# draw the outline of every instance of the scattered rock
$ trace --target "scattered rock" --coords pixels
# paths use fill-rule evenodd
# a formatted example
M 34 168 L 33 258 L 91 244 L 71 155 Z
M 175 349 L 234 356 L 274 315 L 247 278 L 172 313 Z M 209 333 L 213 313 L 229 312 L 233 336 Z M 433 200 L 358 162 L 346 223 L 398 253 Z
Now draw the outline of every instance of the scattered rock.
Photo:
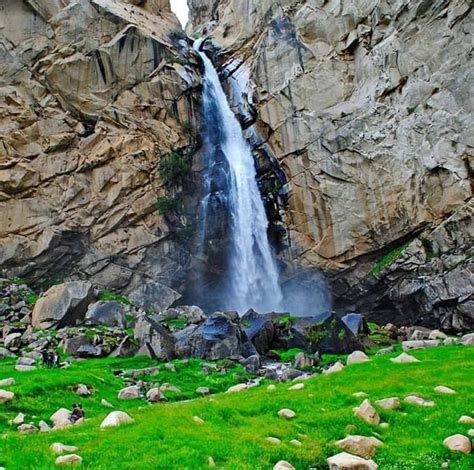
M 468 433 L 467 433 L 469 437 L 474 437 L 474 429 L 469 429 Z
M 360 392 L 356 392 L 352 394 L 354 397 L 362 399 L 367 397 L 369 395 L 365 392 L 361 391 Z
M 176 368 L 174 364 L 172 363 L 166 363 L 164 366 L 166 370 L 167 370 L 174 373 L 175 371 L 176 373 Z
M 471 452 L 472 448 L 470 439 L 463 435 L 459 434 L 455 434 L 447 438 L 443 442 L 444 446 L 450 450 L 454 452 L 460 452 L 465 454 L 469 454 Z
M 198 416 L 193 416 L 193 418 L 192 418 L 194 422 L 201 425 L 205 423 L 205 421 L 201 418 Z
M 302 446 L 302 444 L 299 440 L 295 439 L 291 439 L 293 440 L 290 440 L 290 444 L 291 444 L 298 447 Z
M 391 398 L 382 399 L 375 402 L 376 405 L 384 409 L 389 410 L 393 410 L 399 408 L 401 403 L 399 398 L 397 397 L 389 397 Z
M 447 339 L 447 335 L 441 331 L 437 329 L 431 331 L 428 337 L 431 340 L 442 340 Z
M 18 413 L 18 415 L 13 419 L 12 423 L 15 425 L 20 425 L 24 423 L 26 415 L 22 413 Z
M 296 390 L 300 390 L 304 388 L 305 387 L 304 383 L 298 383 L 288 388 L 288 390 L 294 391 Z
M 273 470 L 296 470 L 289 462 L 281 460 L 282 461 L 277 462 L 277 463 L 273 468 Z
M 474 418 L 473 418 L 470 416 L 464 415 L 459 418 L 458 423 L 463 424 L 473 424 L 474 422 Z
M 49 432 L 51 431 L 51 427 L 43 420 L 42 419 L 39 423 L 39 431 L 42 432 Z
M 350 435 L 343 439 L 335 442 L 335 446 L 336 445 L 345 451 L 356 455 L 361 457 L 368 458 L 372 457 L 378 447 L 383 446 L 383 442 L 378 439 L 374 437 L 370 437 L 355 435 Z
M 118 394 L 118 399 L 125 400 L 139 399 L 140 397 L 140 388 L 137 386 L 130 386 L 120 390 Z
M 207 387 L 199 387 L 196 389 L 196 393 L 202 395 L 209 395 L 210 393 L 210 389 Z
M 267 386 L 267 390 L 270 391 L 274 391 L 276 390 L 276 386 L 273 384 L 271 384 Z
M 412 363 L 421 362 L 413 356 L 410 355 L 405 353 L 401 353 L 400 355 L 394 358 L 391 358 L 390 361 L 396 363 Z
M 51 444 L 50 448 L 53 453 L 60 455 L 60 454 L 77 452 L 78 448 L 79 447 L 73 446 L 65 445 L 61 443 L 56 443 Z
M 12 352 L 7 349 L 8 348 L 0 347 L 0 348 L 0 358 L 14 358 L 17 356 Z
M 378 470 L 378 465 L 374 461 L 370 460 L 366 460 L 360 457 L 343 452 L 338 454 L 327 459 L 327 462 L 329 466 L 329 470 Z
M 308 369 L 314 366 L 314 358 L 303 352 L 300 352 L 295 355 L 294 364 L 295 368 L 305 370 L 303 369 Z
M 436 386 L 434 389 L 435 392 L 443 394 L 456 394 L 457 392 L 451 388 L 444 386 Z
M 382 355 L 392 353 L 394 352 L 394 346 L 392 345 L 385 348 L 383 348 L 378 351 L 377 351 L 376 355 Z
M 36 366 L 28 365 L 17 364 L 15 367 L 15 370 L 19 372 L 26 372 L 36 370 Z
M 227 393 L 235 393 L 240 392 L 247 389 L 249 385 L 242 383 L 230 387 L 226 392 Z
M 402 344 L 403 351 L 406 352 L 416 349 L 421 349 L 439 346 L 440 342 L 439 340 L 418 340 L 414 341 L 403 341 Z
M 67 427 L 71 425 L 71 423 L 70 419 L 71 415 L 70 411 L 64 408 L 60 408 L 60 409 L 56 411 L 52 416 L 51 414 L 50 420 L 52 421 L 54 430 L 55 429 L 61 429 Z
M 286 382 L 291 381 L 303 375 L 303 372 L 300 370 L 292 368 L 288 368 L 284 370 L 283 369 L 282 375 L 281 373 L 280 379 L 282 382 Z
M 458 344 L 458 340 L 455 338 L 449 337 L 444 340 L 443 339 L 443 344 L 446 345 L 451 345 Z
M 11 386 L 15 384 L 16 383 L 14 378 L 8 378 L 0 380 L 0 386 Z
M 109 408 L 113 408 L 113 405 L 111 403 L 104 399 L 101 399 L 101 402 L 100 402 L 102 406 Z
M 418 406 L 431 407 L 435 406 L 435 405 L 434 401 L 426 400 L 416 395 L 412 394 L 404 398 L 404 402 L 411 404 L 418 405 Z
M 339 372 L 343 370 L 344 369 L 344 365 L 340 362 L 338 361 L 327 369 L 322 372 L 327 375 Z
M 281 444 L 281 440 L 275 437 L 266 437 L 265 440 L 270 443 L 276 445 L 277 445 Z
M 155 403 L 161 401 L 166 401 L 166 399 L 159 387 L 154 387 L 149 390 L 146 395 L 147 400 L 153 403 Z
M 23 434 L 36 433 L 40 430 L 35 426 L 31 424 L 22 424 L 17 427 L 18 431 Z
M 346 365 L 361 363 L 369 361 L 369 357 L 362 351 L 353 351 L 348 357 L 346 361 Z
M 92 392 L 87 385 L 81 384 L 80 384 L 76 386 L 75 391 L 79 396 L 84 396 L 82 397 L 89 396 L 93 393 Z
M 470 334 L 463 335 L 460 340 L 459 342 L 463 345 L 467 346 L 470 345 L 474 345 L 474 333 L 468 333 Z
M 245 332 L 248 338 L 253 344 L 256 350 L 260 354 L 266 354 L 270 349 L 275 333 L 275 326 L 271 319 L 268 315 L 260 314 L 251 309 L 243 315 L 242 320 L 243 325 L 245 325 Z
M 101 422 L 100 428 L 104 429 L 104 428 L 120 426 L 120 425 L 134 422 L 133 418 L 130 417 L 127 413 L 120 411 L 114 411 L 109 413 L 105 419 Z
M 369 400 L 365 399 L 359 407 L 353 408 L 354 414 L 370 424 L 380 424 L 380 416 L 372 405 Z
M 125 328 L 126 324 L 126 320 L 127 306 L 124 305 L 116 301 L 99 301 L 90 305 L 89 306 L 85 316 L 85 319 L 88 324 L 97 325 L 104 325 L 114 327 Z
M 135 305 L 146 311 L 160 312 L 169 308 L 177 300 L 182 296 L 177 292 L 165 285 L 154 281 L 149 281 L 141 285 L 136 289 L 130 293 L 129 298 L 133 303 Z
M 13 392 L 8 391 L 0 389 L 0 404 L 1 404 L 5 403 L 14 399 L 15 395 Z
M 82 463 L 82 459 L 79 455 L 75 454 L 68 454 L 61 456 L 57 457 L 55 461 L 56 465 L 62 465 L 66 466 L 81 465 Z
M 22 334 L 17 332 L 16 332 L 8 334 L 3 340 L 4 346 L 8 349 L 18 349 L 21 345 L 21 340 Z
M 181 393 L 181 389 L 173 385 L 168 383 L 165 383 L 160 386 L 161 393 L 162 392 L 168 392 L 177 393 Z
M 295 417 L 296 415 L 296 414 L 293 410 L 285 408 L 283 409 L 282 409 L 278 412 L 278 416 L 288 419 L 291 419 Z
M 211 457 L 208 457 L 208 466 L 211 467 L 216 467 L 215 461 L 214 461 L 213 457 L 209 456 Z

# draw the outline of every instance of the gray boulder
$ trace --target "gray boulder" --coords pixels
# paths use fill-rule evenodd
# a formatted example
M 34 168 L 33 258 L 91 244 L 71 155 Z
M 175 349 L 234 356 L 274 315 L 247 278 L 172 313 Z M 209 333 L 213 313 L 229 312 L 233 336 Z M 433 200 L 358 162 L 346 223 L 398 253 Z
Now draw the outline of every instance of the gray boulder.
M 369 329 L 367 323 L 362 315 L 358 313 L 348 313 L 341 318 L 345 324 L 352 332 L 355 336 L 365 335 L 369 333 Z
M 65 326 L 72 326 L 84 320 L 88 305 L 94 300 L 94 291 L 91 283 L 87 281 L 71 281 L 51 287 L 36 303 L 32 315 L 32 325 L 36 328 L 61 328 Z
M 63 342 L 63 347 L 66 353 L 73 355 L 77 355 L 78 351 L 81 346 L 86 346 L 90 345 L 90 341 L 86 335 L 79 335 L 72 338 L 66 338 Z
M 124 305 L 116 301 L 100 301 L 89 305 L 85 318 L 88 323 L 95 325 L 105 325 L 113 327 L 125 328 L 126 320 L 125 316 L 126 316 L 127 307 Z
M 270 316 L 260 314 L 251 309 L 242 316 L 242 323 L 245 329 L 245 332 L 247 336 L 252 343 L 259 354 L 265 354 L 270 350 L 272 342 L 274 338 L 275 330 L 274 325 Z
M 147 311 L 160 312 L 168 308 L 182 296 L 178 293 L 169 287 L 157 282 L 151 281 L 143 284 L 130 293 L 129 298 L 133 303 L 135 305 Z
M 22 334 L 17 332 L 15 332 L 7 335 L 4 340 L 4 346 L 9 349 L 16 349 L 20 347 L 21 345 L 21 340 Z
M 149 316 L 144 315 L 139 317 L 135 325 L 134 332 L 134 337 L 139 343 L 140 347 L 136 355 L 146 355 L 153 358 L 161 360 L 170 360 L 174 358 L 175 343 L 175 339 L 166 328 L 161 325 Z
M 230 357 L 240 355 L 244 357 L 248 357 L 256 353 L 256 350 L 241 327 L 239 320 L 232 315 L 218 312 L 213 314 L 207 318 L 205 322 L 194 328 L 188 328 L 182 331 L 176 344 L 176 354 L 180 357 L 195 357 L 216 360 Z

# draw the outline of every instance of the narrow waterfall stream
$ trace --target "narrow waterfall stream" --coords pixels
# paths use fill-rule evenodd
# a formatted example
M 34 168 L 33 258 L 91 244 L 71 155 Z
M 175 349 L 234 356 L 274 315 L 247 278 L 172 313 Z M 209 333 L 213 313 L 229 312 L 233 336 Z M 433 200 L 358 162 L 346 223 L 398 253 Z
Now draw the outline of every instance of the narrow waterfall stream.
M 279 311 L 282 307 L 282 295 L 278 279 L 278 273 L 267 235 L 268 221 L 258 186 L 255 165 L 250 147 L 243 135 L 242 128 L 230 107 L 216 71 L 211 61 L 201 49 L 202 39 L 194 42 L 194 48 L 202 58 L 205 69 L 203 88 L 203 136 L 205 168 L 203 175 L 204 185 L 200 211 L 200 249 L 204 251 L 208 242 L 211 220 L 209 213 L 217 206 L 224 206 L 228 212 L 230 232 L 227 236 L 228 242 L 222 286 L 221 301 L 221 308 L 236 310 L 243 313 L 251 307 L 260 312 Z

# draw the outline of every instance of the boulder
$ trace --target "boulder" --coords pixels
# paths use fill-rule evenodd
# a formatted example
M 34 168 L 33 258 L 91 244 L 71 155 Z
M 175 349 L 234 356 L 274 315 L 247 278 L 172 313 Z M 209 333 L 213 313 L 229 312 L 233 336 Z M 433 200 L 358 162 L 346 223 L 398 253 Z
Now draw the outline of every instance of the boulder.
M 441 331 L 437 329 L 431 331 L 428 337 L 429 340 L 443 340 L 447 339 L 447 335 Z
M 165 285 L 154 281 L 150 281 L 141 285 L 129 294 L 129 298 L 134 305 L 146 311 L 161 312 L 167 309 L 182 296 L 177 292 Z
M 146 315 L 139 317 L 135 325 L 134 332 L 134 338 L 140 343 L 140 348 L 137 355 L 143 354 L 155 359 L 162 360 L 172 360 L 175 356 L 175 338 L 170 334 L 168 330 L 152 318 Z
M 73 326 L 79 322 L 83 321 L 89 304 L 93 301 L 94 295 L 94 291 L 91 283 L 87 281 L 72 281 L 57 285 L 50 288 L 43 296 L 39 298 L 35 304 L 32 315 L 32 325 L 36 328 L 61 328 L 65 326 Z
M 153 387 L 146 393 L 146 397 L 149 402 L 154 403 L 162 401 L 166 401 L 166 399 L 159 387 Z
M 15 384 L 16 382 L 14 378 L 8 378 L 0 380 L 0 387 L 3 386 L 11 386 Z
M 139 399 L 141 395 L 140 392 L 140 388 L 137 386 L 130 386 L 124 388 L 119 391 L 118 395 L 118 399 L 124 400 L 128 400 Z
M 56 465 L 63 466 L 70 466 L 81 465 L 82 463 L 82 459 L 79 455 L 75 454 L 68 454 L 61 456 L 57 457 L 55 461 Z
M 75 393 L 82 397 L 89 396 L 93 393 L 92 392 L 87 385 L 82 384 L 80 384 L 75 387 Z
M 474 345 L 474 333 L 470 333 L 462 336 L 459 342 L 463 345 L 467 346 L 472 345 Z
M 378 439 L 374 437 L 370 437 L 355 435 L 350 435 L 343 439 L 335 442 L 335 445 L 347 452 L 365 458 L 369 458 L 373 456 L 375 452 L 378 447 L 383 446 L 383 442 Z
M 292 410 L 287 408 L 283 408 L 278 412 L 278 416 L 288 419 L 293 419 L 296 415 L 296 413 Z
M 318 351 L 322 353 L 337 354 L 347 354 L 357 350 L 362 350 L 363 347 L 354 334 L 338 316 L 331 312 L 327 312 L 314 316 L 293 318 L 283 314 L 272 314 L 272 318 L 275 326 L 275 334 L 272 349 L 282 349 L 287 350 L 293 348 L 299 348 L 307 352 L 312 353 Z
M 134 355 L 138 352 L 139 348 L 137 342 L 128 336 L 125 336 L 122 340 L 118 346 L 108 357 L 118 357 L 122 358 L 135 356 Z
M 168 392 L 177 393 L 181 393 L 181 389 L 169 383 L 164 383 L 159 387 L 162 393 L 163 392 Z
M 292 466 L 289 462 L 282 460 L 278 462 L 277 462 L 273 468 L 273 470 L 296 470 L 294 466 Z
M 423 399 L 423 398 L 413 394 L 404 398 L 404 402 L 415 405 L 427 407 L 432 407 L 436 404 L 432 401 Z
M 54 443 L 50 446 L 50 450 L 55 454 L 59 454 L 58 455 L 66 453 L 72 453 L 77 451 L 79 447 L 66 445 L 57 442 L 55 443 Z
M 297 369 L 289 368 L 285 368 L 287 369 L 284 369 L 280 377 L 280 381 L 284 382 L 291 381 L 297 378 L 302 376 L 304 374 L 301 370 Z
M 116 301 L 99 301 L 90 305 L 89 306 L 85 316 L 86 322 L 93 325 L 105 325 L 111 327 L 125 328 L 127 307 L 124 305 Z
M 95 358 L 104 356 L 104 351 L 102 347 L 98 345 L 87 344 L 78 346 L 80 347 L 77 350 L 76 355 L 83 358 Z
M 391 358 L 390 361 L 394 363 L 415 363 L 420 362 L 419 360 L 412 356 L 405 353 L 401 353 L 400 355 L 394 358 Z
M 231 315 L 217 312 L 209 316 L 204 323 L 194 328 L 187 328 L 185 332 L 181 332 L 176 344 L 176 352 L 179 357 L 190 357 L 203 358 L 213 360 L 217 360 L 234 356 L 240 355 L 245 358 L 255 354 L 256 350 L 241 327 L 238 318 L 234 322 Z
M 51 427 L 43 420 L 41 420 L 38 425 L 39 427 L 40 432 L 49 432 L 51 431 Z
M 15 425 L 20 425 L 24 423 L 26 415 L 22 413 L 18 413 L 18 415 L 13 419 L 12 423 Z
M 14 399 L 15 395 L 14 393 L 9 391 L 3 390 L 0 389 L 0 404 L 2 404 L 10 401 Z
M 100 426 L 102 429 L 110 427 L 116 427 L 121 425 L 131 423 L 135 421 L 126 413 L 121 411 L 113 411 L 107 415 L 107 416 L 102 422 Z
M 341 371 L 344 369 L 344 365 L 340 362 L 338 361 L 327 369 L 323 371 L 323 374 L 329 375 L 330 374 L 336 373 Z
M 14 353 L 3 347 L 0 347 L 0 359 L 7 358 L 13 358 L 17 356 Z
M 314 358 L 307 354 L 303 352 L 300 352 L 295 355 L 294 364 L 295 368 L 303 370 L 312 368 L 315 364 L 315 362 Z
M 265 354 L 270 350 L 273 340 L 275 332 L 274 323 L 269 315 L 260 314 L 251 309 L 250 308 L 243 316 L 241 320 L 248 338 L 253 344 L 256 350 L 260 354 Z
M 67 427 L 71 425 L 70 416 L 71 418 L 71 412 L 68 410 L 64 408 L 60 408 L 60 409 L 56 411 L 52 416 L 51 414 L 50 420 L 52 421 L 54 429 L 61 429 Z
M 372 405 L 368 399 L 365 399 L 359 407 L 353 408 L 354 414 L 359 417 L 366 422 L 370 424 L 374 424 L 378 425 L 380 422 L 380 417 L 376 410 Z
M 85 346 L 90 346 L 91 342 L 87 336 L 83 334 L 79 334 L 71 338 L 65 338 L 63 341 L 63 345 L 64 351 L 68 354 L 76 356 L 80 347 Z
M 474 418 L 473 418 L 470 416 L 464 415 L 459 418 L 458 423 L 463 424 L 474 424 Z
M 362 351 L 353 351 L 348 357 L 346 361 L 346 365 L 361 363 L 369 361 L 369 357 Z
M 399 398 L 397 397 L 392 397 L 384 399 L 378 400 L 374 403 L 378 406 L 386 410 L 393 410 L 399 408 L 401 403 Z
M 416 349 L 422 349 L 426 348 L 439 346 L 440 342 L 439 340 L 413 340 L 411 341 L 403 341 L 402 344 L 403 351 L 406 352 Z
M 450 450 L 454 452 L 460 452 L 465 454 L 469 454 L 472 449 L 471 442 L 469 438 L 463 435 L 459 434 L 455 434 L 447 438 L 443 442 L 444 446 Z
M 21 342 L 22 334 L 18 332 L 8 334 L 4 339 L 3 342 L 4 342 L 4 346 L 9 349 L 17 349 L 21 346 Z
M 327 462 L 329 466 L 329 470 L 378 470 L 378 466 L 375 462 L 371 460 L 367 460 L 357 456 L 344 452 L 338 454 L 327 459 Z
M 39 432 L 39 429 L 35 426 L 32 424 L 22 424 L 17 427 L 18 432 L 19 432 L 23 434 L 28 434 L 35 433 Z
M 246 390 L 248 387 L 248 385 L 244 383 L 242 383 L 240 384 L 234 385 L 227 389 L 226 393 L 237 393 Z
M 456 394 L 457 392 L 451 388 L 444 386 L 436 386 L 434 389 L 435 392 L 443 394 Z
M 352 332 L 356 336 L 366 335 L 370 333 L 367 323 L 362 315 L 358 313 L 349 313 L 344 315 L 341 319 Z
M 253 374 L 257 373 L 260 368 L 261 364 L 260 357 L 258 354 L 254 354 L 243 360 L 241 363 L 244 366 L 246 371 Z

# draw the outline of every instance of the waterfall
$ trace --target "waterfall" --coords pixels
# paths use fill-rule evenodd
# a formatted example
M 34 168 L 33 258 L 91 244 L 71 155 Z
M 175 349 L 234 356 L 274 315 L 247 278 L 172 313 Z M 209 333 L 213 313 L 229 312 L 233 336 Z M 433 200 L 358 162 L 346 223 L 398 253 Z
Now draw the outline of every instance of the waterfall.
M 203 187 L 203 195 L 200 208 L 200 238 L 199 242 L 201 253 L 205 250 L 210 238 L 209 231 L 215 231 L 216 217 L 211 221 L 209 214 L 217 207 L 226 207 L 228 221 L 226 239 L 228 244 L 224 264 L 220 308 L 236 310 L 243 313 L 251 307 L 260 312 L 281 311 L 282 295 L 278 280 L 278 273 L 267 235 L 268 221 L 258 186 L 255 165 L 250 146 L 244 138 L 241 126 L 230 107 L 216 71 L 211 61 L 200 48 L 203 40 L 197 40 L 193 46 L 202 59 L 205 70 L 204 75 L 202 103 L 204 156 Z

